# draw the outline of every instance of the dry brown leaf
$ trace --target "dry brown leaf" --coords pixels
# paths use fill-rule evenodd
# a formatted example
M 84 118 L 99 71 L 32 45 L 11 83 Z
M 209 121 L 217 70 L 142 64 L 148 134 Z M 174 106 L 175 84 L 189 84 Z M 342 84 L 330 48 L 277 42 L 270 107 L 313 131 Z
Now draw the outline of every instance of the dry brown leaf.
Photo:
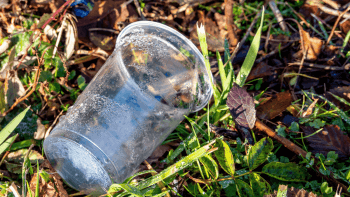
M 304 44 L 302 44 L 302 55 L 305 50 L 306 50 L 306 53 L 305 60 L 316 60 L 318 56 L 321 52 L 323 44 L 323 41 L 320 39 L 316 37 L 310 37 L 310 34 L 307 32 L 303 30 L 301 30 Z
M 39 117 L 36 122 L 37 122 L 37 130 L 34 134 L 34 139 L 39 140 L 43 139 L 45 135 L 45 130 L 46 132 L 45 126 L 41 123 L 41 119 Z
M 13 71 L 13 76 L 8 79 L 8 88 L 6 94 L 6 101 L 9 106 L 11 106 L 14 104 L 15 100 L 25 95 L 25 90 L 22 84 L 22 83 L 18 77 L 17 72 L 15 71 Z
M 274 118 L 280 114 L 284 111 L 285 111 L 288 106 L 290 106 L 293 100 L 292 96 L 289 91 L 285 91 L 287 92 L 281 92 L 276 94 L 275 97 L 269 100 L 265 103 L 257 107 L 257 117 L 261 119 L 269 119 L 269 120 Z
M 339 126 L 335 125 L 327 125 L 323 128 L 325 132 L 320 132 L 305 139 L 310 143 L 310 147 L 314 149 L 310 151 L 313 153 L 321 153 L 326 156 L 329 151 L 335 151 L 340 159 L 345 159 L 349 158 L 350 154 L 350 138 L 346 135 L 345 135 L 343 131 L 340 130 Z M 301 127 L 305 134 L 304 136 L 307 136 L 312 134 L 317 131 L 314 128 L 310 127 Z
M 54 171 L 48 160 L 46 160 L 41 164 L 40 169 L 47 168 L 49 168 L 44 170 L 50 175 L 49 179 L 51 180 L 47 182 L 45 182 L 45 181 L 40 175 L 39 177 L 39 185 L 40 191 L 39 196 L 44 197 L 68 197 L 68 192 L 64 189 L 63 185 L 62 180 L 58 174 Z M 37 180 L 37 175 L 35 172 L 32 177 L 29 185 L 33 196 L 34 197 Z
M 289 188 L 288 186 L 284 185 L 279 185 L 279 190 L 284 191 L 287 189 L 287 195 L 284 197 L 317 197 L 317 195 L 307 191 L 303 189 L 298 189 L 293 187 Z M 264 195 L 264 197 L 277 197 L 277 192 L 279 191 L 274 191 L 274 194 Z
M 273 73 L 272 69 L 269 65 L 264 62 L 260 62 L 255 66 L 254 67 L 250 73 L 246 81 L 249 81 L 253 79 L 260 78 L 268 76 L 271 76 Z
M 210 51 L 214 51 L 218 50 L 219 52 L 223 52 L 224 50 L 224 37 L 221 37 L 220 31 L 218 27 L 215 22 L 212 19 L 208 18 L 204 18 L 206 19 L 201 19 L 197 22 L 200 24 L 203 23 L 205 28 L 205 32 L 207 33 L 207 38 L 208 48 Z M 197 25 L 194 25 L 194 29 L 191 31 L 190 36 L 191 41 L 197 46 L 201 45 L 199 43 L 197 32 Z

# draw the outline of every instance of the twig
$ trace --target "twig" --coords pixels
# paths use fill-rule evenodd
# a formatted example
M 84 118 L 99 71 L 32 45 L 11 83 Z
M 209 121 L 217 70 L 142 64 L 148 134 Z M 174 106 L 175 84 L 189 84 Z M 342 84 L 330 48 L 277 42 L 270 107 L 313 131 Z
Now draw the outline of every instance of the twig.
M 315 28 L 306 21 L 299 13 L 294 10 L 295 9 L 291 7 L 288 3 L 289 2 L 285 2 L 285 6 L 286 4 L 293 12 L 295 14 L 299 17 L 308 28 L 310 28 L 322 37 L 323 37 L 323 34 L 322 34 Z
M 192 177 L 188 172 L 185 176 L 189 178 L 196 183 L 200 183 L 208 185 L 210 185 L 211 181 L 212 180 L 205 180 L 199 179 Z
M 323 65 L 318 64 L 308 63 L 304 62 L 303 65 L 306 66 L 313 68 L 317 68 L 327 70 L 349 70 L 349 68 L 344 65 L 343 67 L 335 67 Z M 300 66 L 301 62 L 295 62 L 293 63 L 289 63 L 288 66 Z
M 233 28 L 234 25 L 233 20 L 233 11 L 232 13 L 233 5 L 233 0 L 225 0 L 225 14 L 227 27 L 228 33 L 228 39 L 232 47 L 236 47 L 236 46 L 238 43 L 238 37 Z
M 336 16 L 339 16 L 341 13 L 337 10 L 332 9 L 325 6 L 316 1 L 313 1 L 314 5 L 316 5 L 319 9 L 328 14 Z M 341 16 L 342 17 L 346 18 L 350 17 L 350 13 L 346 13 Z
M 269 26 L 267 34 L 265 41 L 265 44 L 264 47 L 266 53 L 268 49 L 269 40 L 271 39 L 269 39 L 272 26 L 272 22 Z
M 326 45 L 328 45 L 334 33 L 335 29 L 343 15 L 350 10 L 350 5 L 348 8 L 339 15 L 335 23 L 329 36 L 327 40 Z
M 241 41 L 242 42 L 237 43 L 237 45 L 234 50 L 229 61 L 227 61 L 224 65 L 224 68 L 228 63 L 229 62 L 230 60 L 230 62 L 235 58 L 237 53 L 241 48 L 244 43 L 248 37 L 253 28 L 259 17 L 261 13 L 264 8 L 262 8 L 256 15 L 254 19 L 247 30 L 245 35 Z
M 54 58 L 56 54 L 60 40 L 62 36 L 64 26 L 66 22 L 66 18 L 67 18 L 65 14 L 64 17 L 65 18 L 63 18 L 61 26 L 58 31 L 59 31 L 59 34 L 58 34 L 54 49 L 53 53 L 52 58 Z
M 286 27 L 286 23 L 285 23 L 282 15 L 277 6 L 275 2 L 275 0 L 269 0 L 269 5 L 273 12 L 277 20 L 279 25 L 284 32 L 288 32 L 289 31 L 287 25 Z
M 63 10 L 63 8 L 70 4 L 74 2 L 76 0 L 71 0 L 67 1 L 54 13 L 52 15 L 44 24 L 41 28 L 42 29 L 44 29 L 46 26 L 47 25 L 53 20 L 54 20 L 57 15 Z
M 255 125 L 255 129 L 256 129 L 263 132 L 286 147 L 288 149 L 298 155 L 300 155 L 305 158 L 307 153 L 307 152 L 302 149 L 298 146 L 286 138 L 285 138 L 281 136 L 277 135 L 277 133 L 263 123 L 258 119 L 257 118 Z M 330 176 L 327 176 L 320 173 L 320 175 L 332 183 L 336 183 L 339 184 L 346 192 L 346 186 L 334 178 L 333 172 L 331 171 L 329 172 L 331 172 Z M 317 167 L 318 160 L 319 159 L 315 158 L 316 162 L 314 164 L 315 168 L 316 168 L 318 173 L 320 172 L 319 169 L 318 165 Z
M 140 16 L 142 20 L 146 20 L 141 10 L 138 0 L 134 0 L 134 3 L 137 9 L 137 11 Z
M 263 132 L 283 145 L 288 149 L 298 155 L 303 155 L 301 156 L 306 157 L 306 151 L 305 151 L 295 144 L 286 138 L 281 136 L 277 135 L 277 133 L 263 123 L 258 119 L 257 119 L 255 124 L 255 128 L 258 130 Z
M 281 51 L 283 50 L 291 45 L 292 45 L 293 42 L 289 42 L 289 43 L 283 46 L 279 49 L 280 48 L 277 48 L 266 55 L 261 57 L 255 61 L 255 63 L 259 63 L 268 58 L 278 53 L 280 49 Z
M 5 117 L 9 112 L 13 110 L 15 106 L 16 106 L 21 102 L 28 98 L 35 90 L 37 85 L 40 74 L 40 66 L 41 65 L 37 66 L 37 70 L 34 77 L 35 79 L 34 84 L 33 82 L 32 88 L 26 95 L 19 99 L 17 99 L 15 103 L 5 112 L 1 114 L 1 117 Z
M 321 0 L 325 3 L 326 3 L 332 7 L 337 10 L 340 8 L 340 5 L 337 3 L 331 0 Z

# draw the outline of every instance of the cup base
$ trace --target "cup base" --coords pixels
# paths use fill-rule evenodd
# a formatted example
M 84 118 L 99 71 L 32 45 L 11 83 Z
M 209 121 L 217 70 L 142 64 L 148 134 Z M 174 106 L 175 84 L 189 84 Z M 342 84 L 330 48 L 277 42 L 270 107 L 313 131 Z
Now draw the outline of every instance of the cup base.
M 104 168 L 101 162 L 87 149 L 82 145 L 76 142 L 64 137 L 54 135 L 49 137 L 45 139 L 44 143 L 44 147 L 45 153 L 49 161 L 53 167 L 68 184 L 71 187 L 86 194 L 101 195 L 107 192 L 109 187 L 112 183 L 110 178 L 108 174 Z

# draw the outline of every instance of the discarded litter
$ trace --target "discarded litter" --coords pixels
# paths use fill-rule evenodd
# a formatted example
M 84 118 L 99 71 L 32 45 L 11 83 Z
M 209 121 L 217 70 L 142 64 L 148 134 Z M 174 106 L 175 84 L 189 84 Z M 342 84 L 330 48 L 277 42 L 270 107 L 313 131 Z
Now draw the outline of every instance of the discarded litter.
M 133 174 L 141 162 L 151 155 L 151 154 L 190 112 L 198 111 L 207 104 L 212 94 L 212 90 L 206 70 L 203 57 L 197 48 L 185 37 L 173 29 L 160 23 L 145 21 L 133 23 L 125 28 L 118 36 L 116 47 L 113 53 L 66 114 L 48 137 L 44 140 L 44 148 L 47 158 L 55 169 L 70 186 L 85 193 L 101 194 L 106 192 L 112 183 L 120 183 Z

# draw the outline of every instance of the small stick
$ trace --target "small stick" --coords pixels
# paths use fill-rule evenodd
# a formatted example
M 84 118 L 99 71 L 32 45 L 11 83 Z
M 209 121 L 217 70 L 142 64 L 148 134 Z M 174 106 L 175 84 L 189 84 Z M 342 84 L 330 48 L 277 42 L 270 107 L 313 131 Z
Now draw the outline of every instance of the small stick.
M 349 68 L 345 65 L 342 67 L 335 67 L 323 65 L 318 64 L 308 63 L 304 62 L 303 65 L 306 66 L 314 68 L 317 68 L 327 70 L 349 70 Z M 295 62 L 293 63 L 289 63 L 288 66 L 300 66 L 301 62 Z
M 266 55 L 261 57 L 255 61 L 255 63 L 259 63 L 266 59 L 267 58 L 268 58 L 274 55 L 279 52 L 280 49 L 281 51 L 290 46 L 290 44 L 291 46 L 293 42 L 289 42 L 289 43 L 283 46 L 279 49 L 277 48 Z
M 16 106 L 21 102 L 25 100 L 27 98 L 35 91 L 38 81 L 40 74 L 40 66 L 41 65 L 37 66 L 37 70 L 35 74 L 35 80 L 33 86 L 32 84 L 32 88 L 26 95 L 19 99 L 17 99 L 15 103 L 5 112 L 0 115 L 1 117 L 5 117 L 9 112 L 13 110 L 15 106 Z
M 321 0 L 325 3 L 326 3 L 332 7 L 337 10 L 340 8 L 340 5 L 335 2 L 331 0 Z
M 326 45 L 328 45 L 334 33 L 335 29 L 343 15 L 350 10 L 350 5 L 348 8 L 339 15 L 335 23 L 329 36 L 327 40 Z
M 279 25 L 284 32 L 288 32 L 289 31 L 287 26 L 286 25 L 286 24 L 281 13 L 278 8 L 275 2 L 275 0 L 269 0 L 269 5 L 273 12 L 277 20 Z
M 238 37 L 233 28 L 234 25 L 233 20 L 233 11 L 232 13 L 233 5 L 233 0 L 225 0 L 225 14 L 227 27 L 228 33 L 228 39 L 231 46 L 236 47 L 238 42 Z
M 278 135 L 277 133 L 263 123 L 258 119 L 256 119 L 255 125 L 255 129 L 256 129 L 263 132 L 273 139 L 277 141 L 283 145 L 288 149 L 298 155 L 300 155 L 305 158 L 307 153 L 307 152 L 302 149 L 298 146 L 286 138 Z M 330 176 L 328 176 L 321 174 L 325 179 L 331 182 L 332 182 L 339 184 L 346 192 L 346 186 L 334 178 L 333 172 L 331 171 L 329 172 L 331 172 Z M 316 162 L 314 163 L 314 167 L 316 168 L 318 173 L 320 172 L 319 169 L 318 165 L 317 167 L 318 160 L 319 159 L 315 158 Z
M 142 20 L 146 20 L 141 10 L 138 0 L 134 0 L 134 3 L 137 9 L 137 11 L 140 16 Z
M 338 16 L 341 14 L 338 10 L 335 10 L 327 7 L 315 1 L 313 1 L 313 5 L 317 5 L 318 8 L 324 12 L 331 15 Z M 341 16 L 342 17 L 346 18 L 350 17 L 350 13 L 346 13 Z
M 268 45 L 270 38 L 269 40 L 270 35 L 271 27 L 272 29 L 272 24 L 270 24 L 268 30 L 267 35 L 265 41 L 265 45 L 264 46 L 266 53 L 268 49 Z

